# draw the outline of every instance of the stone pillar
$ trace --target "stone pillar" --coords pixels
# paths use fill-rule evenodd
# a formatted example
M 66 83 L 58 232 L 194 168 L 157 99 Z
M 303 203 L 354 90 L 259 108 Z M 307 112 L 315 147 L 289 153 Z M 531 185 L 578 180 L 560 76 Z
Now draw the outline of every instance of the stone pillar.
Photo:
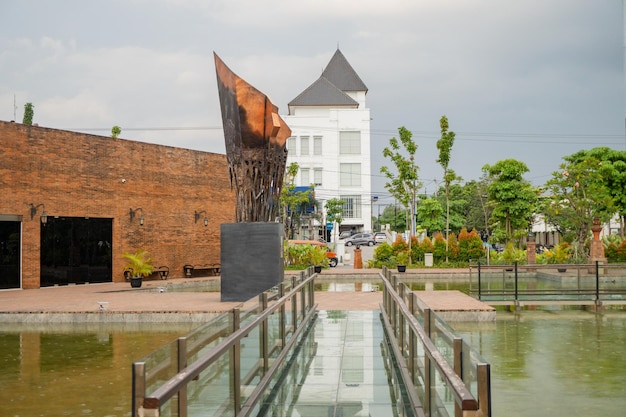
M 595 217 L 593 220 L 593 225 L 591 229 L 593 234 L 593 237 L 590 248 L 590 262 L 594 263 L 597 261 L 601 263 L 606 263 L 606 259 L 604 251 L 604 247 L 602 242 L 599 236 L 602 229 L 602 226 L 599 218 Z
M 362 257 L 362 251 L 358 245 L 357 247 L 354 251 L 354 269 L 361 269 L 363 268 Z
M 530 232 L 527 236 L 527 244 L 526 248 L 527 252 L 527 264 L 530 265 L 536 264 L 536 245 L 534 233 Z

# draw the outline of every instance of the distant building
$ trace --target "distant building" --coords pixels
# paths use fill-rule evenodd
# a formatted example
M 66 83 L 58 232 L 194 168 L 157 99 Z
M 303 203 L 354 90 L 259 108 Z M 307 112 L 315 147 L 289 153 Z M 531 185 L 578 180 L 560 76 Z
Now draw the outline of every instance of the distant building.
M 200 268 L 220 263 L 220 224 L 235 221 L 235 197 L 230 187 L 226 156 L 205 152 L 0 121 L 0 183 L 3 197 L 0 201 L 0 289 L 33 288 L 61 285 L 125 281 L 123 253 L 143 248 L 150 252 L 156 267 L 169 267 L 169 278 L 183 278 L 185 265 L 196 265 L 195 276 L 209 271 Z M 159 279 L 159 274 L 153 274 L 152 279 Z
M 338 48 L 321 76 L 288 104 L 290 114 L 283 116 L 292 131 L 292 135 L 288 140 L 288 164 L 295 162 L 301 167 L 295 182 L 301 186 L 314 185 L 316 198 L 323 206 L 329 199 L 338 198 L 345 201 L 343 220 L 340 232 L 345 230 L 362 231 L 371 231 L 371 184 L 370 111 L 366 106 L 367 87 Z

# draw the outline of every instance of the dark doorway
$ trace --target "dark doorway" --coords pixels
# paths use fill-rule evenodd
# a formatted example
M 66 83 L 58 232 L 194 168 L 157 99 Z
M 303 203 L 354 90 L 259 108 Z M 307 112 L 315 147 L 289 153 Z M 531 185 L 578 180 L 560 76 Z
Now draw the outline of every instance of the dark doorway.
M 21 221 L 6 221 L 0 220 L 0 289 L 12 289 L 21 287 L 20 278 L 20 264 L 21 242 Z
M 41 286 L 65 285 L 70 284 L 112 282 L 112 219 L 64 217 L 49 217 L 46 225 L 41 227 Z

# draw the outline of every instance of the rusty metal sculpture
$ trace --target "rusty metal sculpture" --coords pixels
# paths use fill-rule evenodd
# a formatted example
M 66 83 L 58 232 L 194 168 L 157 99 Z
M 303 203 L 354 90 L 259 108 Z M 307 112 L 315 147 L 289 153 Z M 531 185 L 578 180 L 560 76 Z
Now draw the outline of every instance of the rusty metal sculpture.
M 231 71 L 216 54 L 214 54 L 227 156 L 231 185 L 236 191 L 236 222 L 263 222 L 274 221 L 278 215 L 280 195 L 287 157 L 286 141 L 292 132 L 278 113 L 278 108 L 262 93 Z

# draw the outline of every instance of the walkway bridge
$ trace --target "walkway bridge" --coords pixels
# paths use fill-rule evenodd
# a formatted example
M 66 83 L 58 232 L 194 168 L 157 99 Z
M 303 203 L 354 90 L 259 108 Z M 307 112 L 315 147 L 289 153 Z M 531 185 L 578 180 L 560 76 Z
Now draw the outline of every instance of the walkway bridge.
M 589 305 L 598 308 L 607 305 L 626 305 L 626 264 L 603 264 L 596 262 L 591 264 L 529 265 L 508 265 L 488 266 L 479 264 L 470 269 L 470 295 L 491 305 L 510 305 L 518 307 L 525 305 Z
M 457 417 L 490 416 L 490 366 L 388 269 L 380 275 L 383 302 L 379 311 L 318 311 L 314 295 L 314 281 L 317 274 L 310 270 L 238 307 L 165 346 L 133 364 L 133 416 L 319 416 L 453 416 Z

